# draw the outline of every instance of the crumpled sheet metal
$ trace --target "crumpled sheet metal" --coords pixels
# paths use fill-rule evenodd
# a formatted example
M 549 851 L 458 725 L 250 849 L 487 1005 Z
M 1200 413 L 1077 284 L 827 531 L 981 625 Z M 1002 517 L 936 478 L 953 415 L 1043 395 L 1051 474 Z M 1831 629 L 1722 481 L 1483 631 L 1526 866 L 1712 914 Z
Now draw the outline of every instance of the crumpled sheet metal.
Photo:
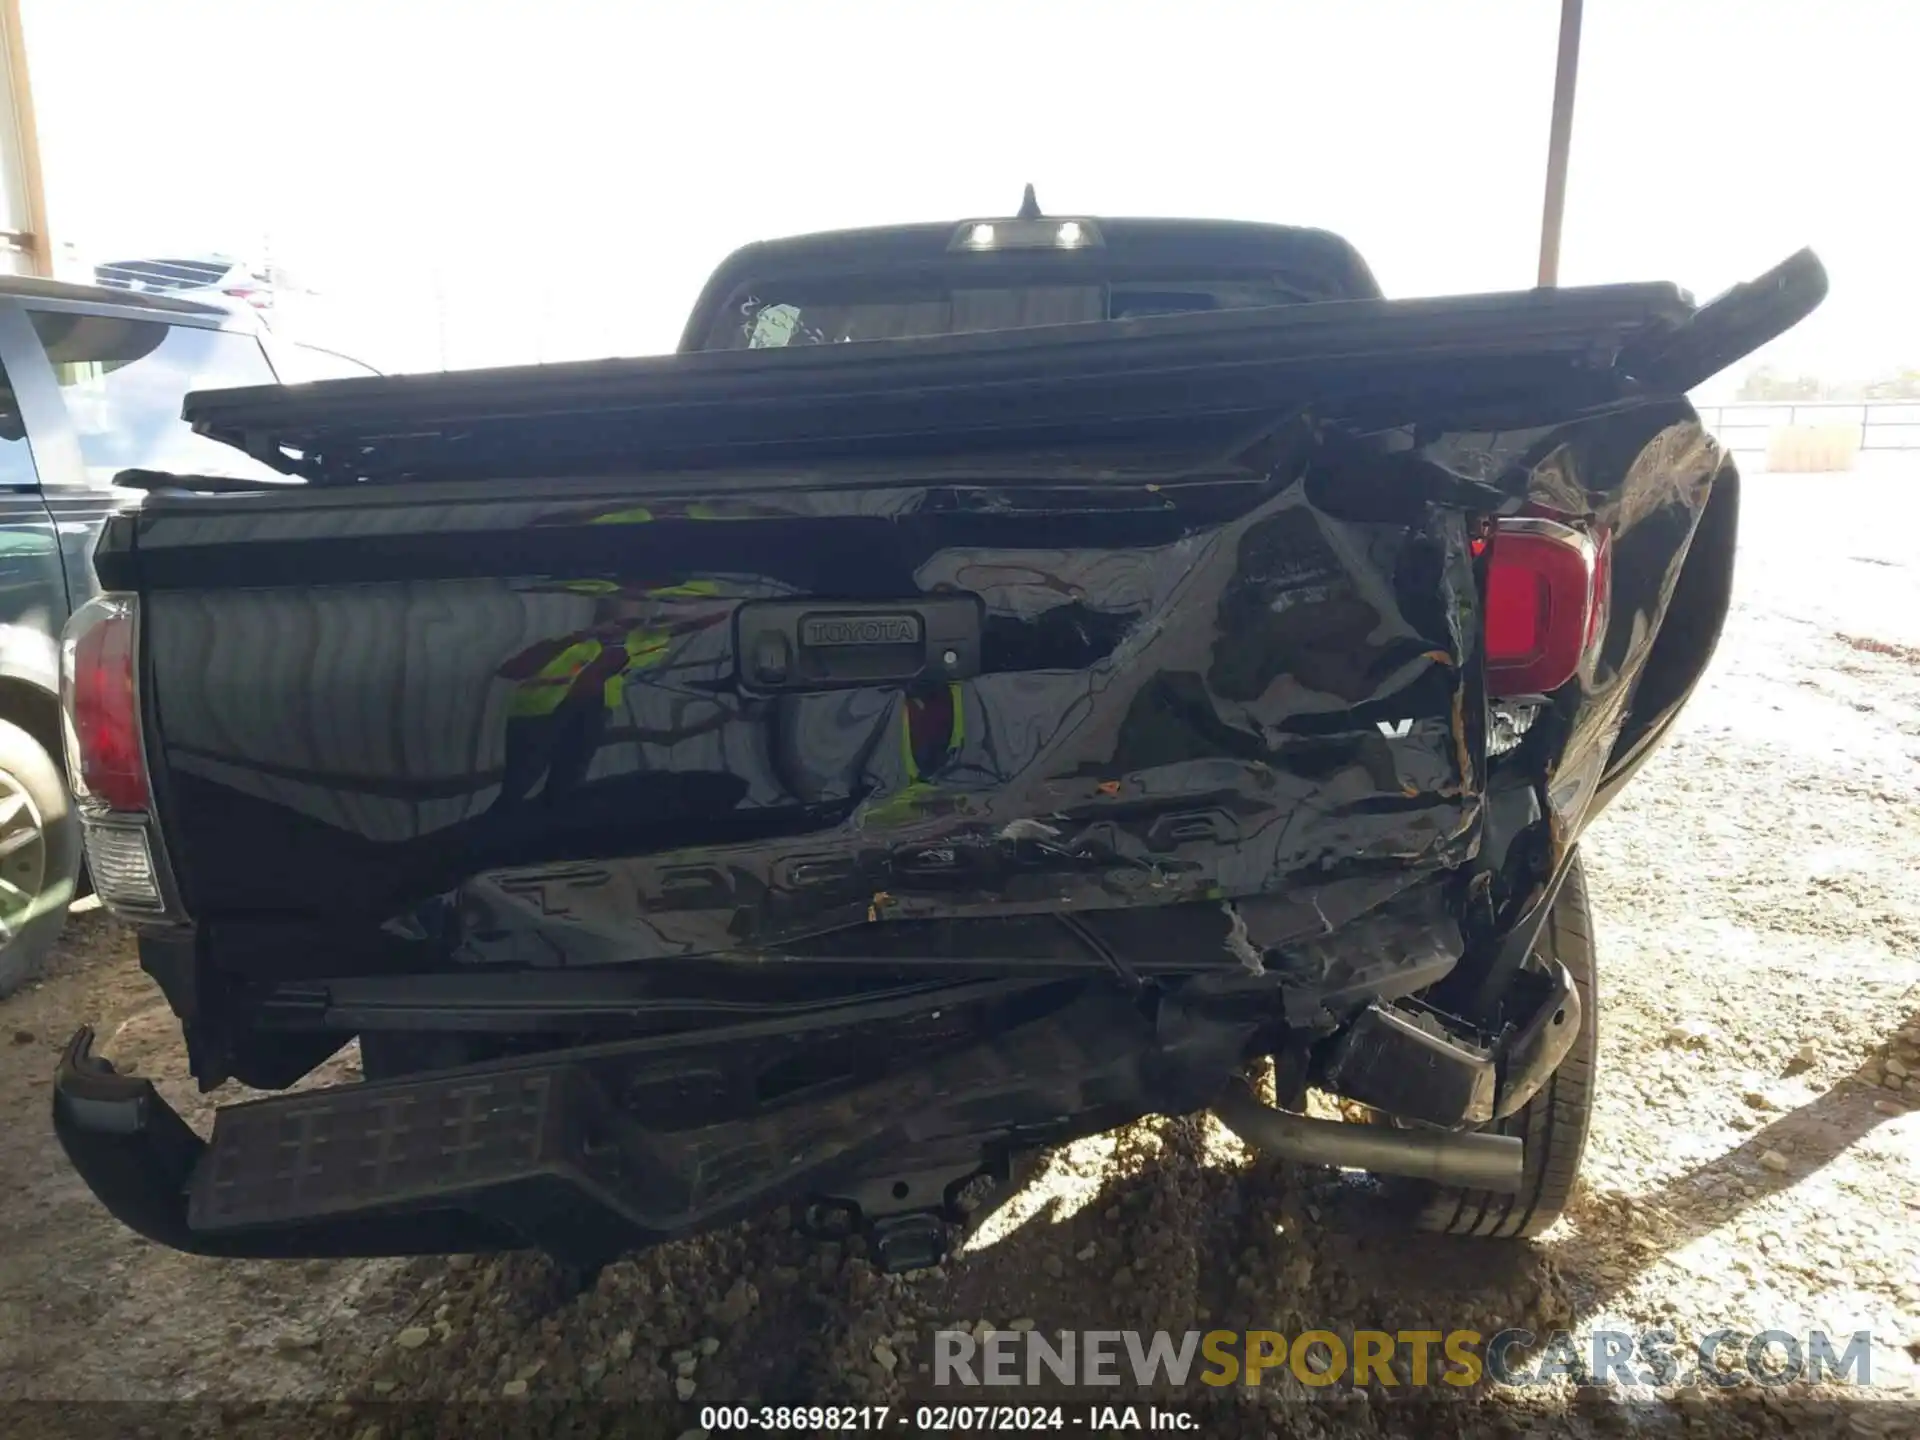
M 991 670 L 955 686 L 956 717 L 925 766 L 915 755 L 903 691 L 833 691 L 775 700 L 783 782 L 756 775 L 747 796 L 844 809 L 844 819 L 809 833 L 682 852 L 487 876 L 466 887 L 465 901 L 486 911 L 480 932 L 515 929 L 501 910 L 603 936 L 625 955 L 766 946 L 822 929 L 874 920 L 1157 905 L 1267 894 L 1309 880 L 1383 867 L 1447 868 L 1472 854 L 1478 785 L 1460 737 L 1473 606 L 1463 515 L 1426 505 L 1412 523 L 1339 518 L 1315 504 L 1298 476 L 1224 521 L 1145 547 L 974 545 L 934 548 L 916 570 L 922 589 L 963 588 L 983 597 L 990 620 L 1039 636 L 1033 668 Z M 743 705 L 733 724 L 772 727 L 774 720 Z M 1048 647 L 1081 664 L 1045 664 Z
M 1556 700 L 1568 730 L 1546 774 L 1545 797 L 1556 857 L 1572 847 L 1587 823 L 1596 791 L 1606 777 L 1641 676 L 1669 606 L 1716 476 L 1730 463 L 1723 447 L 1703 429 L 1689 405 L 1648 406 L 1558 434 L 1545 460 L 1530 470 L 1528 499 L 1566 513 L 1587 516 L 1610 535 L 1610 579 L 1606 628 L 1593 660 Z
M 767 951 L 826 930 L 896 920 L 1231 904 L 1263 947 L 1316 925 L 1301 899 L 1384 876 L 1442 876 L 1477 852 L 1486 766 L 1471 517 L 1533 502 L 1612 529 L 1614 601 L 1597 663 L 1555 699 L 1564 740 L 1542 774 L 1557 845 L 1572 844 L 1601 778 L 1721 456 L 1684 402 L 1662 401 L 1552 427 L 1480 433 L 1425 425 L 1363 436 L 1299 416 L 1225 460 L 1152 468 L 955 461 L 807 475 L 808 488 L 626 496 L 608 478 L 494 508 L 497 523 L 447 527 L 448 499 L 389 495 L 375 512 L 385 559 L 419 578 L 274 590 L 170 590 L 154 596 L 155 665 L 181 853 L 261 910 L 327 893 L 376 923 L 431 906 L 462 959 L 557 964 Z M 753 599 L 807 596 L 890 602 L 951 589 L 979 595 L 985 609 L 981 672 L 947 690 L 882 686 L 769 696 L 741 690 L 727 616 Z M 518 711 L 514 662 L 543 646 L 557 654 L 587 633 L 645 652 L 587 724 L 543 730 Z M 262 594 L 288 612 L 266 625 Z
M 1468 661 L 1479 627 L 1463 512 L 1415 497 L 1440 491 L 1507 507 L 1529 502 L 1608 527 L 1615 555 L 1609 624 L 1596 661 L 1561 697 L 1567 739 L 1543 778 L 1556 846 L 1577 839 L 1722 455 L 1684 406 L 1646 406 L 1565 428 L 1407 444 L 1399 438 L 1320 445 L 1244 512 L 1160 545 L 1097 548 L 1057 542 L 1060 526 L 1036 515 L 1027 544 L 937 546 L 915 570 L 923 589 L 980 593 L 991 617 L 1107 651 L 1089 664 L 989 673 L 959 686 L 960 738 L 929 775 L 903 759 L 901 694 L 859 691 L 799 698 L 788 707 L 790 771 L 811 803 L 849 806 L 844 821 L 801 836 L 600 863 L 565 876 L 521 868 L 465 887 L 493 929 L 552 923 L 601 936 L 608 957 L 767 947 L 816 930 L 875 921 L 1224 901 L 1256 908 L 1374 873 L 1435 874 L 1471 858 L 1480 817 L 1479 690 Z M 1231 941 L 1230 926 L 1220 963 L 1254 970 Z M 698 871 L 676 893 L 675 866 Z

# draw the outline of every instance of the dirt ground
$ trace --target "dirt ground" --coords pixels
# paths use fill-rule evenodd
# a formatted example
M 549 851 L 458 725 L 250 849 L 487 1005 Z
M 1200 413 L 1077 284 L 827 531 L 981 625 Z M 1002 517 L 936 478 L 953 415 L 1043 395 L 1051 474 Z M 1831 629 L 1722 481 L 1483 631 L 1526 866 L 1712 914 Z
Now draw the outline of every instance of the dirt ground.
M 1532 1247 L 1414 1239 L 1386 1229 L 1365 1186 L 1254 1160 L 1210 1120 L 1147 1123 L 1058 1152 L 955 1261 L 911 1279 L 878 1275 L 859 1245 L 804 1238 L 781 1215 L 619 1262 L 585 1294 L 568 1294 L 540 1259 L 231 1265 L 183 1257 L 137 1240 L 98 1208 L 64 1166 L 47 1119 L 47 1083 L 59 1044 L 89 1020 L 116 1061 L 140 1065 L 204 1131 L 210 1104 L 185 1083 L 176 1032 L 120 930 L 97 912 L 77 916 L 45 980 L 0 1008 L 0 1399 L 319 1400 L 334 1405 L 454 1398 L 520 1402 L 527 1418 L 548 1398 L 648 1402 L 667 1435 L 697 1428 L 703 1404 L 894 1403 L 924 1395 L 932 1331 L 955 1326 L 1202 1329 L 1623 1329 L 1669 1325 L 1685 1344 L 1714 1330 L 1872 1333 L 1871 1390 L 1744 1386 L 1605 1393 L 1571 1384 L 1317 1399 L 1296 1379 L 1173 1399 L 1199 1408 L 1206 1434 L 1777 1433 L 1797 1407 L 1808 1433 L 1920 1435 L 1920 1033 L 1920 478 L 1758 476 L 1748 484 L 1736 609 L 1709 679 L 1675 737 L 1585 842 L 1601 952 L 1603 1089 L 1577 1204 L 1558 1229 Z

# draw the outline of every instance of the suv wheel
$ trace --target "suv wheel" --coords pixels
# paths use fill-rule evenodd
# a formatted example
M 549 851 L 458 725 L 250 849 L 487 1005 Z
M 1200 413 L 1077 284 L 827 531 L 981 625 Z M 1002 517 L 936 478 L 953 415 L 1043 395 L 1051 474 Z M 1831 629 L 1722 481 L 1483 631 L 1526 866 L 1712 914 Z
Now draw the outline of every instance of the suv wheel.
M 81 866 L 82 849 L 80 827 L 61 772 L 44 748 L 26 730 L 0 719 L 0 998 L 8 995 L 37 975 L 62 931 Z

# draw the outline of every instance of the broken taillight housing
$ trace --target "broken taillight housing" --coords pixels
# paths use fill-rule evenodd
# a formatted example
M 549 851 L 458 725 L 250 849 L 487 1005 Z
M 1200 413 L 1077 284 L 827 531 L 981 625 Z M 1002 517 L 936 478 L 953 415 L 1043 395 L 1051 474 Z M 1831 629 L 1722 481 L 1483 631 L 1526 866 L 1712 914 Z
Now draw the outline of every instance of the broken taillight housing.
M 1488 545 L 1484 610 L 1484 638 L 1488 691 L 1497 698 L 1548 694 L 1574 677 L 1603 635 L 1608 582 L 1607 535 L 1593 536 L 1555 520 L 1525 515 L 1496 520 Z

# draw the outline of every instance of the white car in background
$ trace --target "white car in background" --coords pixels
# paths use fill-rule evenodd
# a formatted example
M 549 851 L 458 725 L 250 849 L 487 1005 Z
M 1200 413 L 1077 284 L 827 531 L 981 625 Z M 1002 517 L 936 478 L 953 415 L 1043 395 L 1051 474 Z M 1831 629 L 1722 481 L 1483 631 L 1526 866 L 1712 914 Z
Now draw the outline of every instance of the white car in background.
M 265 324 L 272 324 L 277 299 L 282 293 L 302 289 L 282 268 L 268 264 L 256 264 L 220 254 L 206 254 L 181 258 L 146 258 L 106 262 L 93 266 L 94 282 L 100 286 L 211 304 L 230 310 L 255 312 Z
M 243 319 L 251 319 L 283 382 L 377 375 L 381 371 L 330 348 L 291 339 L 289 332 L 300 333 L 300 325 L 274 323 L 292 318 L 279 313 L 287 296 L 309 296 L 312 292 L 279 266 L 254 264 L 215 253 L 180 258 L 149 258 L 98 263 L 92 267 L 94 282 L 101 287 L 175 299 L 218 308 Z

